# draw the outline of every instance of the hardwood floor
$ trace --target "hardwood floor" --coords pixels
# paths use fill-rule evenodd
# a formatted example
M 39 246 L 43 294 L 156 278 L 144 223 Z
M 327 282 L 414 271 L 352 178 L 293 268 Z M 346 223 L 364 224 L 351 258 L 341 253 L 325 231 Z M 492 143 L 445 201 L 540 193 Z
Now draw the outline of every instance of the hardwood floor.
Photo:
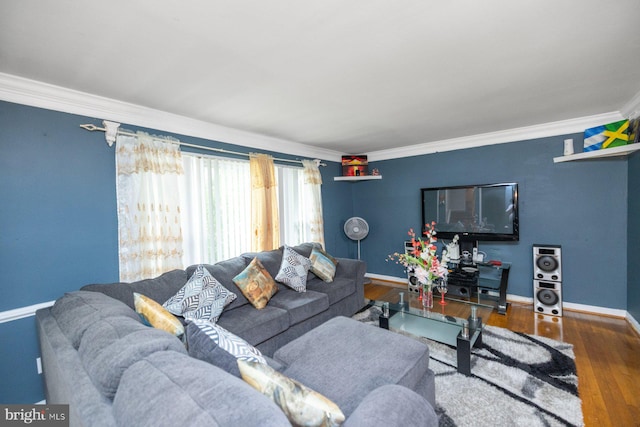
M 564 310 L 562 317 L 543 316 L 533 312 L 531 304 L 510 303 L 506 315 L 500 315 L 494 310 L 486 324 L 507 328 L 514 331 L 542 336 L 573 344 L 579 382 L 578 387 L 582 404 L 585 426 L 612 427 L 640 426 L 640 337 L 629 323 L 624 319 Z M 390 287 L 400 286 L 392 282 L 375 282 L 365 285 L 365 298 L 375 299 L 388 292 Z

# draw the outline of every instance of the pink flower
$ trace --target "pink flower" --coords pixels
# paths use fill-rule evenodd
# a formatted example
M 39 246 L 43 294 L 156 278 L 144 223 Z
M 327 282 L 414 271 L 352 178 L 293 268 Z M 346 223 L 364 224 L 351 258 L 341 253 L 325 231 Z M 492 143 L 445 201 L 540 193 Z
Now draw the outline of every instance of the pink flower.
M 414 229 L 410 228 L 408 234 L 411 238 L 411 249 L 402 254 L 396 253 L 388 257 L 397 263 L 414 270 L 419 281 L 424 282 L 428 279 L 432 280 L 437 278 L 442 277 L 448 273 L 445 262 L 440 262 L 436 256 L 437 248 L 435 244 L 437 241 L 435 227 L 437 222 L 433 221 L 425 225 L 423 234 L 425 238 L 416 238 Z

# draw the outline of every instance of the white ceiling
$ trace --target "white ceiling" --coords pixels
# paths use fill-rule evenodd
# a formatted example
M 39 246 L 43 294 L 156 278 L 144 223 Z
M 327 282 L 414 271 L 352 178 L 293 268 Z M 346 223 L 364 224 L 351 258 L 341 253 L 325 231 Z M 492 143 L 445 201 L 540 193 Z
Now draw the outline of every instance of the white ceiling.
M 232 0 L 119 0 L 103 1 L 71 0 L 0 0 L 0 72 L 183 116 L 201 121 L 342 153 L 367 153 L 620 111 L 640 92 L 640 0 L 449 0 Z

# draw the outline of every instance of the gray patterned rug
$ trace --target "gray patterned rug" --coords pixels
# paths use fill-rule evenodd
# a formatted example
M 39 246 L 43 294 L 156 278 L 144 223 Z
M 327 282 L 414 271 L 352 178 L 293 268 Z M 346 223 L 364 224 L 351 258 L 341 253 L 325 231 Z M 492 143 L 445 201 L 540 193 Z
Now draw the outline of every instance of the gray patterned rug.
M 512 332 L 503 328 L 486 326 L 483 333 L 483 346 L 472 351 L 471 368 L 472 376 L 457 373 L 455 348 L 424 338 L 402 333 L 427 343 L 430 351 L 430 368 L 436 373 L 436 411 L 440 418 L 440 426 L 528 426 L 584 426 L 581 404 L 577 389 L 578 382 L 572 345 L 541 337 Z M 380 312 L 376 306 L 355 315 L 354 319 L 377 326 Z

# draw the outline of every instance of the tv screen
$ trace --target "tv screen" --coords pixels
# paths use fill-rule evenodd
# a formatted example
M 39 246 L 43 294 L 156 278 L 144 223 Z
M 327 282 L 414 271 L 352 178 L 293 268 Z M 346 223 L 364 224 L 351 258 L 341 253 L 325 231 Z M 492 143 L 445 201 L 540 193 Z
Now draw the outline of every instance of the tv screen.
M 423 225 L 436 221 L 437 236 L 442 239 L 452 239 L 457 233 L 461 239 L 481 241 L 519 241 L 518 198 L 518 183 L 500 183 L 494 184 L 432 188 L 421 188 Z

